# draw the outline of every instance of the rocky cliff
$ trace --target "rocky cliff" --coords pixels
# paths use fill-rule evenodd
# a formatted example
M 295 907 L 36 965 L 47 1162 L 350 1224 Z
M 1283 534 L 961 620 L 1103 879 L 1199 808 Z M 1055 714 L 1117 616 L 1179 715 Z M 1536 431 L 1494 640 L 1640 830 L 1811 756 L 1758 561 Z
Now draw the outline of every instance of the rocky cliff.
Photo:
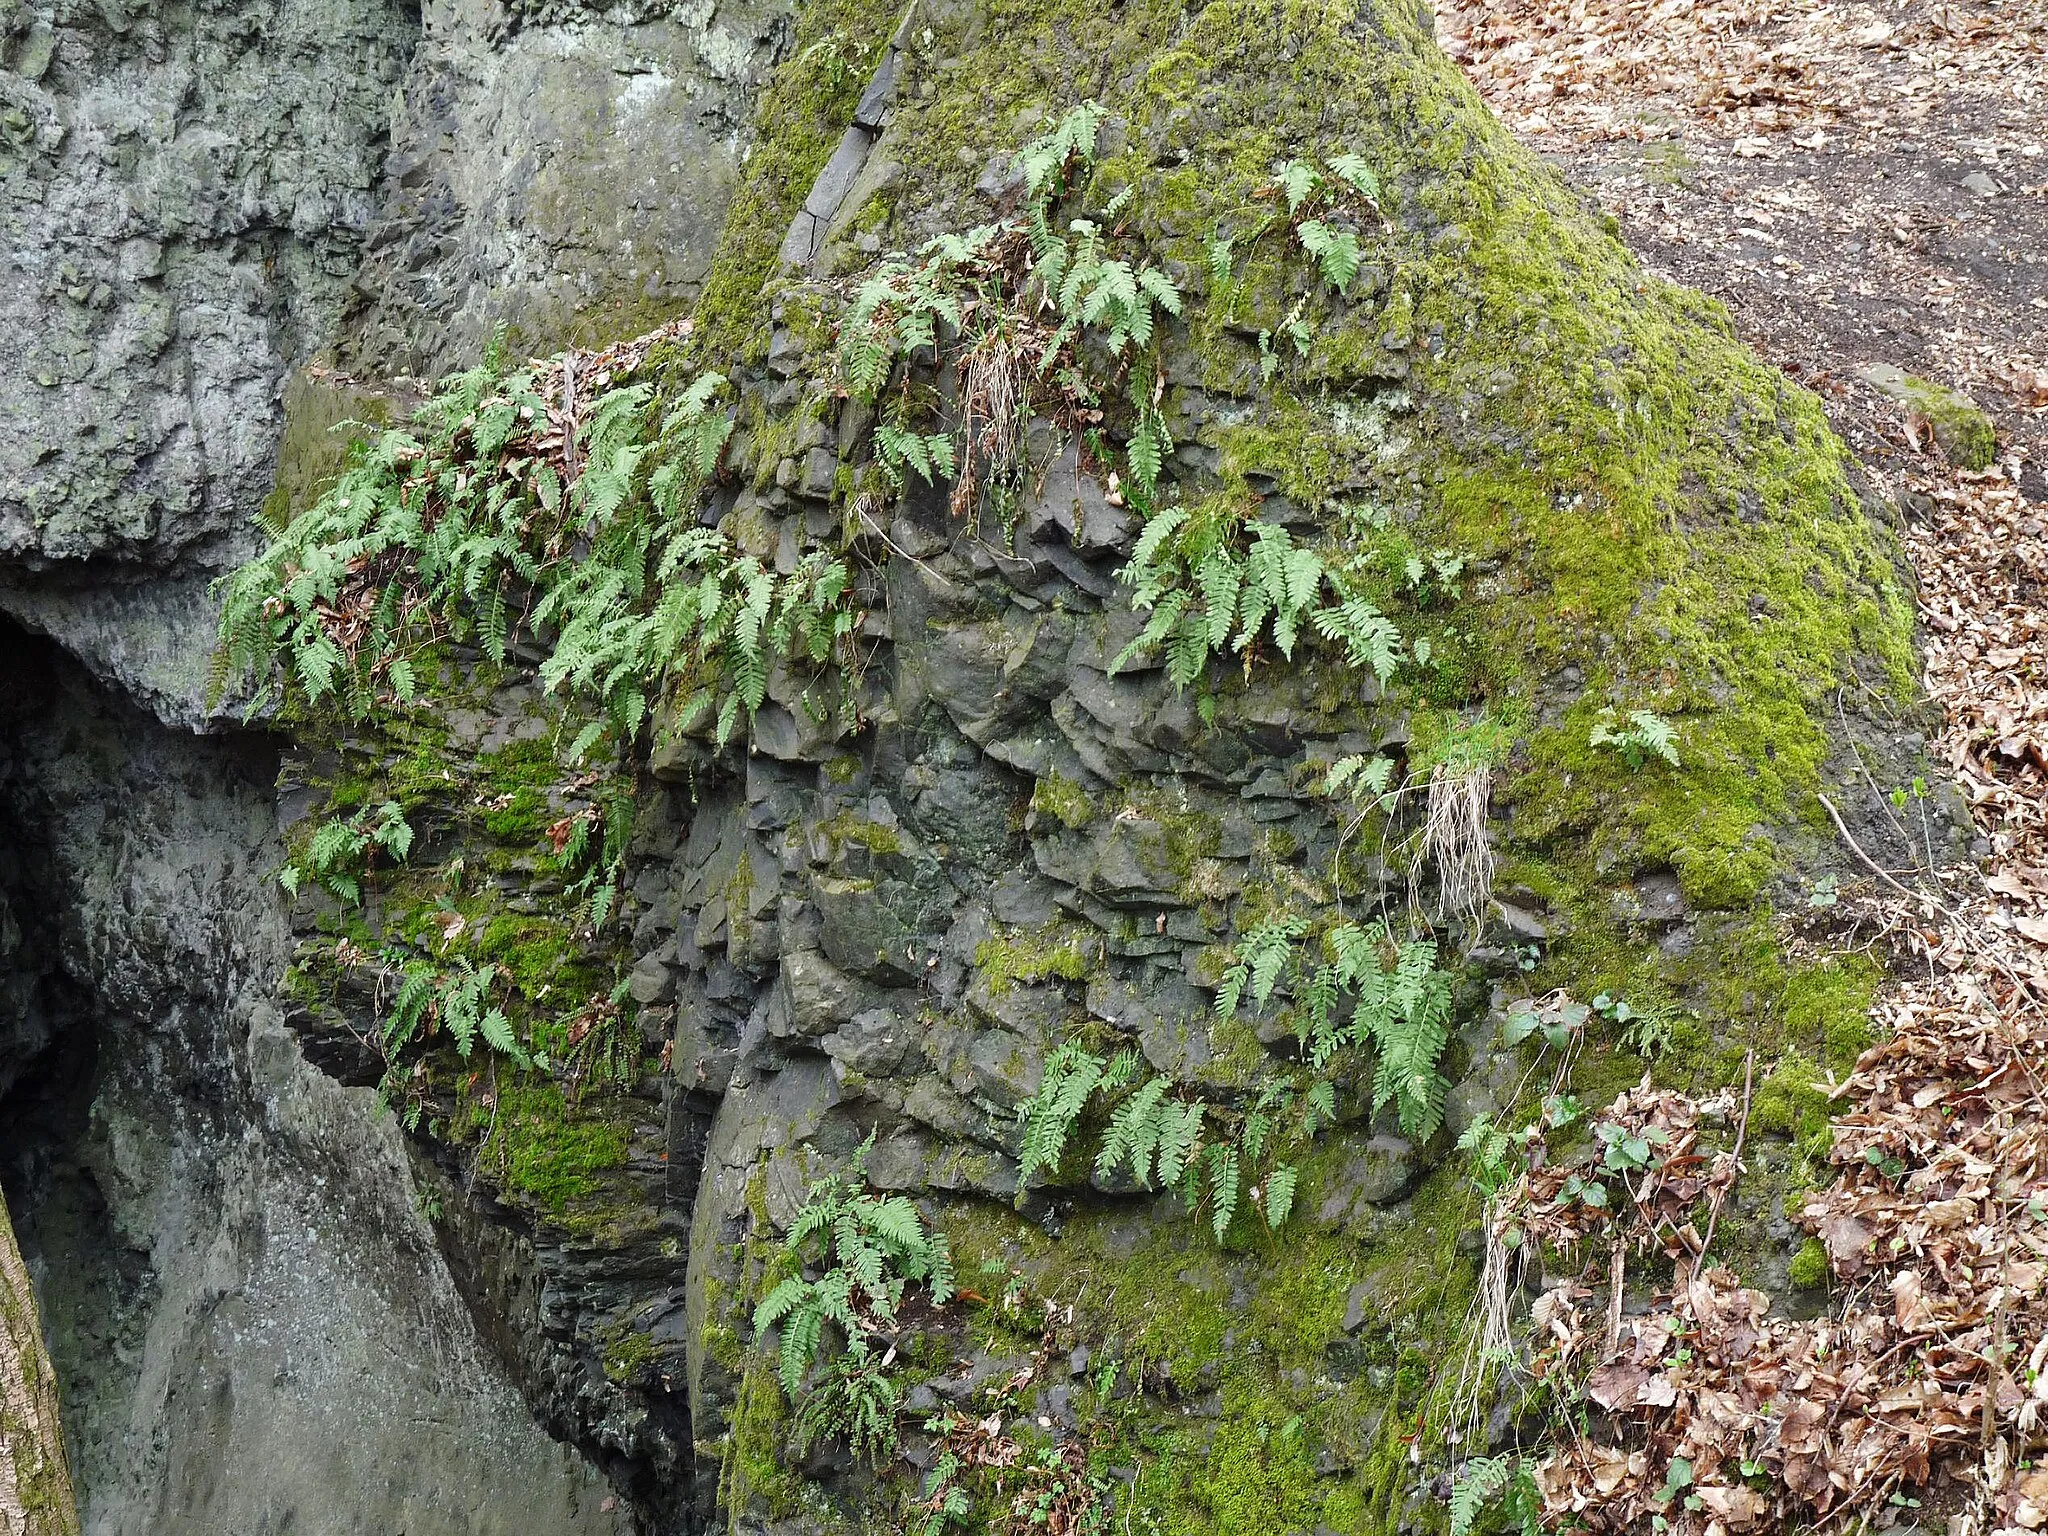
M 1761 1055 L 1772 1104 L 1720 1247 L 1764 1279 L 1784 1273 L 1813 1079 L 1860 1050 L 1874 966 L 1788 929 L 1836 858 L 1813 793 L 1841 774 L 1916 772 L 1910 611 L 1888 538 L 1811 400 L 1750 358 L 1713 305 L 1644 277 L 1594 215 L 1496 128 L 1405 5 L 926 3 L 905 12 L 816 0 L 801 11 L 432 6 L 423 14 L 29 13 L 9 22 L 11 305 L 65 305 L 1 399 L 22 418 L 4 507 L 8 641 L 0 1049 L 9 1199 L 43 1292 L 89 1529 L 920 1529 L 1391 1530 L 1438 1525 L 1455 1443 L 1540 1434 L 1544 1403 L 1489 1385 L 1475 1317 L 1489 1133 L 1601 1104 L 1645 1075 L 1704 1091 Z

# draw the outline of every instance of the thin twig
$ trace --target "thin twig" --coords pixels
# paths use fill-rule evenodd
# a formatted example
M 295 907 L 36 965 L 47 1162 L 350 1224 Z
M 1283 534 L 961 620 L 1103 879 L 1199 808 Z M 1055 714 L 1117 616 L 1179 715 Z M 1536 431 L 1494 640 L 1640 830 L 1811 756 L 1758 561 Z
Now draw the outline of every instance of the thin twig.
M 1617 1236 L 1610 1260 L 1610 1294 L 1607 1324 L 1606 1356 L 1611 1358 L 1618 1351 L 1623 1308 L 1626 1261 L 1626 1243 Z
M 562 360 L 564 437 L 563 448 L 565 466 L 569 472 L 569 478 L 573 481 L 579 473 L 576 450 L 576 402 L 574 369 L 575 355 L 573 351 L 564 353 Z
M 1912 846 L 1911 834 L 1894 812 L 1893 808 L 1870 772 L 1850 730 L 1842 700 L 1844 689 L 1837 688 L 1837 711 L 1851 756 L 1869 787 L 1876 802 L 1910 851 Z M 1930 858 L 1930 873 L 1933 865 Z
M 1755 1052 L 1752 1047 L 1746 1052 L 1743 1096 L 1733 1153 L 1735 1174 L 1738 1178 L 1752 1099 Z M 1691 1279 L 1697 1280 L 1700 1268 L 1710 1248 L 1725 1196 L 1727 1186 L 1717 1186 L 1711 1197 L 1708 1223 L 1700 1248 L 1692 1266 Z
M 1816 791 L 1816 797 L 1828 812 L 1841 837 L 1860 862 L 1881 880 L 1906 896 L 1938 906 L 1931 898 L 1905 885 L 1875 862 L 1865 851 L 1848 830 L 1838 809 L 1825 792 Z

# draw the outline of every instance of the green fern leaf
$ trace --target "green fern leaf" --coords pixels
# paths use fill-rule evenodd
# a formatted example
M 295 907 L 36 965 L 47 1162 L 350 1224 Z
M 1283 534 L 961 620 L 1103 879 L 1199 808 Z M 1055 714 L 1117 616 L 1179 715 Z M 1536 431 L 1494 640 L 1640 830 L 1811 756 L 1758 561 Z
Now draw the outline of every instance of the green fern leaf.
M 1287 1165 L 1275 1166 L 1268 1176 L 1265 1187 L 1265 1216 L 1270 1229 L 1277 1230 L 1284 1225 L 1293 1208 L 1298 1176 L 1295 1169 Z
M 1222 1243 L 1236 1211 L 1240 1192 L 1238 1152 L 1234 1146 L 1222 1145 L 1211 1149 L 1210 1188 L 1212 1227 L 1216 1240 Z

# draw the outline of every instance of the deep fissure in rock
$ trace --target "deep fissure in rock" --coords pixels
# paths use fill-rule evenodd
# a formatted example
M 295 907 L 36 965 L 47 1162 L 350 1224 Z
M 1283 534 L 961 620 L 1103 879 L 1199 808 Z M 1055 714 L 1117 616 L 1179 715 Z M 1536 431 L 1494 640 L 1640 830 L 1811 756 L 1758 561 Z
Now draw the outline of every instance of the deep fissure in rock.
M 350 1530 L 619 1532 L 624 1515 L 593 1468 L 540 1433 L 485 1319 L 494 1307 L 535 1309 L 533 1296 L 457 1287 L 421 1207 L 398 1127 L 360 1091 L 347 1091 L 308 1064 L 270 997 L 290 942 L 269 886 L 276 863 L 276 744 L 257 732 L 198 737 L 168 727 L 98 684 L 55 644 L 0 621 L 0 874 L 0 1181 L 40 1293 L 88 1528 L 97 1533 L 269 1530 L 321 1508 Z

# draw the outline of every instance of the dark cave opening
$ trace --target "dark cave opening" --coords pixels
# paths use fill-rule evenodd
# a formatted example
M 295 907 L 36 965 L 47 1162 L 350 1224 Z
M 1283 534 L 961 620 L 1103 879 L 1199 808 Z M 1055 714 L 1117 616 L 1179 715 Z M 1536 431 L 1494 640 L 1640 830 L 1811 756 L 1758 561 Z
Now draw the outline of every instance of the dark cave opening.
M 265 1459 L 247 1443 L 290 1433 L 249 1427 L 257 1394 L 275 1393 L 279 1420 L 300 1411 L 323 1372 L 332 1382 L 362 1370 L 350 1350 L 392 1348 L 374 1320 L 383 1304 L 414 1320 L 422 1369 L 455 1338 L 473 1373 L 470 1437 L 492 1434 L 508 1413 L 534 1420 L 602 1472 L 650 1530 L 688 1530 L 689 1485 L 608 1443 L 583 1410 L 604 1365 L 559 1309 L 599 1277 L 537 1262 L 531 1234 L 468 1187 L 461 1167 L 434 1166 L 279 1007 L 275 988 L 294 943 L 277 896 L 279 743 L 259 731 L 200 735 L 163 723 L 97 678 L 57 644 L 0 616 L 0 1187 L 37 1287 L 89 1530 L 184 1535 L 269 1496 L 220 1486 L 229 1469 Z M 336 1327 L 305 1296 L 341 1284 L 384 1294 L 351 1302 Z M 275 1355 L 241 1360 L 234 1341 L 262 1328 L 296 1339 Z M 653 1404 L 667 1442 L 689 1446 L 688 1411 L 678 1399 Z M 453 1511 L 411 1529 L 469 1533 Z M 420 1200 L 447 1214 L 429 1226 L 418 1218 Z M 353 1515 L 385 1508 L 366 1495 Z

